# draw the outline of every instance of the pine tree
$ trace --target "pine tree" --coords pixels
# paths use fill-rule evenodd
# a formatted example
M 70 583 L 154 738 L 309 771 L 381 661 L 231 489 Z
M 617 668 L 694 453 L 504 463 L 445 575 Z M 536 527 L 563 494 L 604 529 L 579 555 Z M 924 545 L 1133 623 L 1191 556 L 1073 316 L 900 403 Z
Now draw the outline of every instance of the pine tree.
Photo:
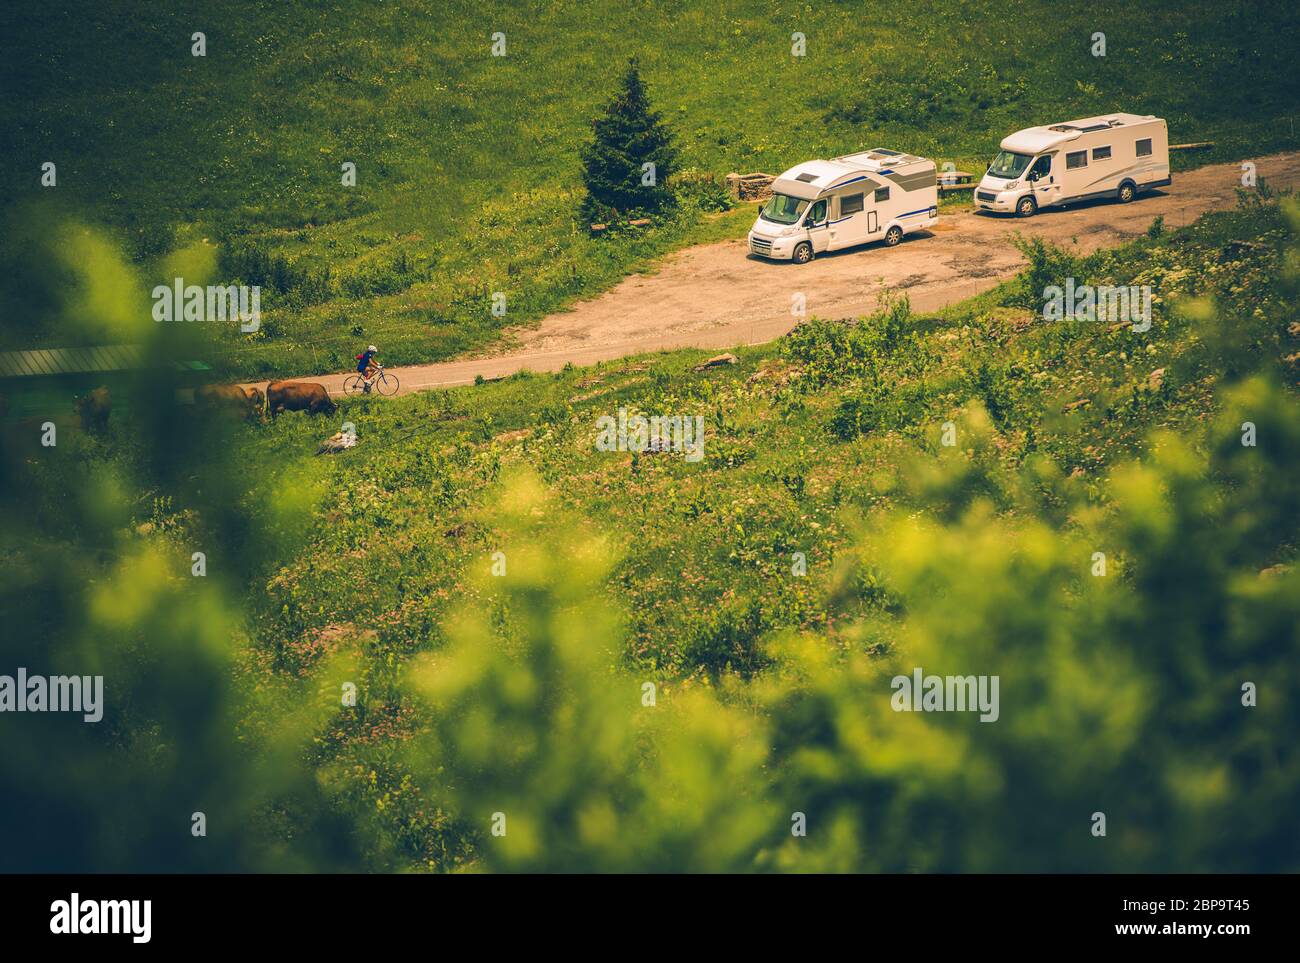
M 606 107 L 604 114 L 593 123 L 595 140 L 583 150 L 584 178 L 588 194 L 583 207 L 584 216 L 595 219 L 661 212 L 672 205 L 674 199 L 665 186 L 667 177 L 675 169 L 677 155 L 668 129 L 663 123 L 659 114 L 651 109 L 645 87 L 639 74 L 637 61 L 634 57 L 629 64 L 619 92 Z M 645 164 L 654 164 L 648 172 Z

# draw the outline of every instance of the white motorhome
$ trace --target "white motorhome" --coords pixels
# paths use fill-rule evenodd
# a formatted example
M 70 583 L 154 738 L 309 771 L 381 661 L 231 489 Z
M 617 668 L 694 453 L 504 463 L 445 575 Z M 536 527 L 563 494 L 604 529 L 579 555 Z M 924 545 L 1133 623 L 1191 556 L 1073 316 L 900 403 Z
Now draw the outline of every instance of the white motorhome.
M 1001 141 L 1001 150 L 974 192 L 976 208 L 1030 217 L 1043 207 L 1110 196 L 1126 204 L 1140 191 L 1171 184 L 1166 121 L 1157 117 L 1119 113 L 1020 130 Z
M 783 173 L 772 183 L 773 195 L 762 207 L 748 238 L 749 251 L 762 257 L 806 263 L 818 254 L 879 240 L 890 246 L 898 244 L 905 234 L 934 225 L 937 221 L 936 167 L 933 161 L 887 149 L 879 148 L 850 155 L 803 163 Z

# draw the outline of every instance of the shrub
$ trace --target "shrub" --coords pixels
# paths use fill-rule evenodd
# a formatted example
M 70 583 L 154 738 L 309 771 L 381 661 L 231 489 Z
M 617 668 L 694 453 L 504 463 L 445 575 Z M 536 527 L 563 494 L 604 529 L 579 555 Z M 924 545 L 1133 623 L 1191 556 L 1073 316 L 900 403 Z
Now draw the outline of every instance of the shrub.
M 804 373 L 798 384 L 805 390 L 813 390 L 822 386 L 852 378 L 877 379 L 888 369 L 893 378 L 904 372 L 917 370 L 924 365 L 924 353 L 915 334 L 906 331 L 911 309 L 906 296 L 887 294 L 881 307 L 870 316 L 859 321 L 830 321 L 814 319 L 799 325 L 781 341 L 782 355 L 801 365 Z
M 676 173 L 669 186 L 680 204 L 693 205 L 702 211 L 711 212 L 719 212 L 731 209 L 736 204 L 724 179 L 712 173 L 691 169 Z
M 1009 304 L 1037 311 L 1042 309 L 1045 288 L 1052 286 L 1064 287 L 1068 276 L 1079 278 L 1082 273 L 1081 262 L 1063 250 L 1037 237 L 1026 238 L 1018 233 L 1011 240 L 1028 261 L 1028 268 L 1017 277 L 1015 293 L 1007 299 Z

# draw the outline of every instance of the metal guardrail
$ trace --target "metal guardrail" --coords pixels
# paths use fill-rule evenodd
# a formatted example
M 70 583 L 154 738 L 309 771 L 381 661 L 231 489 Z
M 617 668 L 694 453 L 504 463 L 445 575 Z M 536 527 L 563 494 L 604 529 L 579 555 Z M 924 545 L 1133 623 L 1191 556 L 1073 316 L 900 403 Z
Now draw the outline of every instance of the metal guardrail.
M 115 372 L 138 369 L 145 365 L 145 353 L 142 345 L 105 345 L 73 348 L 56 348 L 0 353 L 0 378 L 43 377 L 78 374 Z M 172 366 L 181 371 L 210 371 L 209 365 L 200 361 L 172 361 Z

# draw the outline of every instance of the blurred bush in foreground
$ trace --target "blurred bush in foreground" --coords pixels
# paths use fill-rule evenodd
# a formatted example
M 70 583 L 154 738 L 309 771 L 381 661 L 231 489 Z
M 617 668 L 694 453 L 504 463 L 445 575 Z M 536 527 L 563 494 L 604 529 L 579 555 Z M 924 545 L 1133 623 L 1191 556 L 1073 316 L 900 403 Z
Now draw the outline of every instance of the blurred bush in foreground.
M 37 325 L 60 332 L 67 342 L 139 344 L 145 365 L 114 377 L 107 429 L 83 432 L 71 415 L 73 399 L 53 390 L 36 418 L 6 421 L 0 462 L 0 615 L 6 627 L 0 646 L 2 675 L 103 677 L 102 720 L 87 723 L 82 712 L 0 713 L 0 871 L 233 871 L 326 868 L 349 865 L 350 828 L 327 809 L 303 753 L 320 721 L 320 703 L 297 692 L 278 699 L 236 686 L 233 668 L 246 639 L 243 594 L 250 570 L 291 547 L 262 522 L 311 511 L 314 492 L 269 493 L 256 518 L 240 504 L 249 473 L 229 443 L 227 426 L 177 402 L 180 369 L 171 362 L 203 357 L 205 341 L 196 327 L 155 324 L 139 278 L 108 238 L 71 225 L 49 233 L 28 256 L 50 268 Z M 10 233 L 8 244 L 29 244 L 34 234 Z

